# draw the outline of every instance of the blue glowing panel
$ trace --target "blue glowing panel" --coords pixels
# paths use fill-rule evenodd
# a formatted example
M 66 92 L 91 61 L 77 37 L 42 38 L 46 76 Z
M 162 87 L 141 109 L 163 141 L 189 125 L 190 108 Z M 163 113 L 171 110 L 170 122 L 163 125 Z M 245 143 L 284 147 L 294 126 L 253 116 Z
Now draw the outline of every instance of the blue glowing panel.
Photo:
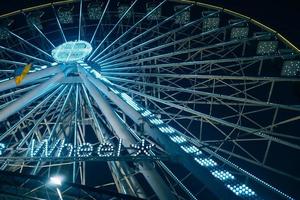
M 201 166 L 208 167 L 218 166 L 217 165 L 217 163 L 213 160 L 210 158 L 194 158 L 194 160 L 198 162 Z
M 245 197 L 249 196 L 247 197 L 251 196 L 255 196 L 256 194 L 255 192 L 244 184 L 240 185 L 239 184 L 235 185 L 229 185 L 229 184 L 226 186 L 238 196 L 247 196 Z
M 225 170 L 216 170 L 211 172 L 213 176 L 214 176 L 219 179 L 223 181 L 230 179 L 234 179 L 234 176 L 229 172 Z
M 65 63 L 69 62 L 73 62 L 85 59 L 91 52 L 92 50 L 92 46 L 87 42 L 83 41 L 79 40 L 81 41 L 74 41 L 66 42 L 60 45 L 52 51 L 52 55 L 54 59 L 58 62 L 62 62 Z

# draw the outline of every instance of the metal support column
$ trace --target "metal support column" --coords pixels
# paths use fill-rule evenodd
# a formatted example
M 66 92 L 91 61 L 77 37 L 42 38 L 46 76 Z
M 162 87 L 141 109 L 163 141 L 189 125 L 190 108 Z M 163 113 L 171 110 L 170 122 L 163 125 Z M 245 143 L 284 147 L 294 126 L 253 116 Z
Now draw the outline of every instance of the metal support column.
M 30 73 L 26 76 L 25 77 L 22 81 L 18 86 L 22 86 L 35 81 L 42 78 L 53 75 L 59 72 L 63 72 L 62 71 L 59 67 L 50 67 L 48 68 L 37 72 L 31 73 Z M 16 79 L 11 79 L 6 81 L 0 82 L 0 92 L 17 87 L 15 80 Z
M 116 134 L 124 141 L 124 145 L 129 146 L 135 142 L 134 138 L 132 137 L 130 133 L 120 119 L 113 110 L 109 104 L 102 96 L 99 90 L 91 83 L 87 79 L 86 75 L 81 73 L 80 76 L 83 80 L 84 84 L 93 98 L 94 98 L 97 104 L 104 115 L 113 128 Z M 175 196 L 171 192 L 166 184 L 162 179 L 158 173 L 153 169 L 149 163 L 143 162 L 139 167 L 141 172 L 159 198 L 160 199 L 169 199 L 167 200 L 175 199 Z
M 38 98 L 44 95 L 48 92 L 55 88 L 58 84 L 59 79 L 60 80 L 65 76 L 64 73 L 59 73 L 53 77 L 42 84 L 38 86 L 31 91 L 7 106 L 1 110 L 0 111 L 0 122 L 1 122 L 5 120 L 10 116 L 17 112 L 28 105 L 33 102 L 33 100 Z

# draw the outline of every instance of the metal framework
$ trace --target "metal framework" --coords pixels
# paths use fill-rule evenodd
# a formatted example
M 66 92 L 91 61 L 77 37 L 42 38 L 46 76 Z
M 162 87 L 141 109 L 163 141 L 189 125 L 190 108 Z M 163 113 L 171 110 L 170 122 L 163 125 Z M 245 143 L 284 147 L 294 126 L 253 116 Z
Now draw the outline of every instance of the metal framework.
M 52 198 L 69 199 L 226 199 L 294 199 L 300 194 L 296 189 L 299 185 L 299 149 L 300 108 L 299 99 L 300 51 L 277 32 L 250 18 L 229 10 L 197 2 L 182 0 L 142 1 L 123 2 L 107 0 L 97 1 L 68 0 L 20 10 L 0 16 L 0 20 L 15 19 L 13 23 L 0 28 L 0 146 L 0 197 L 6 199 L 48 199 Z M 16 85 L 14 71 L 28 63 L 34 64 L 20 84 Z M 66 178 L 59 189 L 48 184 L 46 180 L 57 173 Z M 86 49 L 75 49 L 82 44 Z

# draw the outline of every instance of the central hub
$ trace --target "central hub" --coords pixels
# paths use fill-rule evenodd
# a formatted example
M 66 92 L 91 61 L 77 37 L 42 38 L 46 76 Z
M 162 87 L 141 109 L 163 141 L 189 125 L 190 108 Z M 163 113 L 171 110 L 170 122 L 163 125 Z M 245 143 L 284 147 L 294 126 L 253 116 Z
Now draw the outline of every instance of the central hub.
M 80 60 L 84 60 L 91 52 L 92 51 L 92 47 L 91 44 L 85 41 L 80 40 L 78 41 L 72 41 L 66 42 L 53 49 L 51 53 L 53 57 L 57 62 L 62 63 L 68 63 L 75 62 Z

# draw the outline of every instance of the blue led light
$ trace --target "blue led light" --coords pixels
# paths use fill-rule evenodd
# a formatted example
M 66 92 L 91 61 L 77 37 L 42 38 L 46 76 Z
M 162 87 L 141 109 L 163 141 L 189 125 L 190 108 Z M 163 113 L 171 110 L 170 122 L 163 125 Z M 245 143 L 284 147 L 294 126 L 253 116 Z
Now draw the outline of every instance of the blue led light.
M 179 144 L 187 141 L 186 140 L 184 137 L 180 136 L 171 136 L 170 139 L 174 142 Z
M 114 150 L 114 146 L 110 143 L 107 142 L 103 144 L 100 144 L 97 150 L 97 154 L 101 157 L 109 157 L 113 155 Z
M 57 157 L 59 157 L 63 154 L 62 153 L 63 148 L 65 148 L 67 152 L 66 158 L 67 157 L 71 157 L 73 152 L 73 145 L 69 143 L 65 143 L 65 142 L 66 141 L 62 140 L 60 147 L 57 154 Z
M 146 117 L 152 114 L 149 110 L 145 110 L 145 111 L 141 113 L 143 117 Z
M 227 187 L 232 191 L 238 196 L 253 196 L 257 194 L 254 191 L 244 184 L 240 185 L 241 184 L 233 185 L 228 184 Z
M 50 149 L 49 147 L 49 140 L 47 139 L 42 140 L 42 142 L 38 144 L 36 148 L 34 150 L 35 143 L 35 139 L 33 139 L 31 144 L 30 155 L 31 157 L 35 157 L 36 156 L 40 153 L 41 153 L 40 157 L 46 157 L 50 156 L 53 152 L 55 148 L 57 148 L 60 141 L 61 140 L 57 140 L 53 145 L 52 144 Z
M 219 179 L 223 181 L 231 179 L 231 180 L 234 179 L 234 176 L 229 172 L 225 170 L 216 170 L 211 172 L 213 176 L 214 176 Z
M 164 133 L 173 133 L 176 131 L 174 129 L 168 126 L 162 126 L 164 127 L 159 127 L 159 130 Z
M 160 119 L 154 118 L 149 120 L 150 122 L 151 123 L 155 125 L 159 125 L 165 123 Z
M 78 146 L 77 151 L 77 156 L 80 157 L 87 157 L 91 156 L 93 150 L 93 146 L 89 143 L 82 143 L 82 144 Z
M 187 144 L 188 145 L 181 146 L 181 150 L 182 148 L 186 153 L 195 154 L 193 153 L 198 153 L 198 155 L 202 154 L 202 153 L 198 148 L 193 145 Z
M 87 42 L 80 40 L 78 41 L 72 41 L 66 42 L 53 49 L 51 53 L 53 57 L 57 62 L 61 62 L 65 63 L 70 62 L 74 62 L 76 61 L 85 59 L 91 52 L 92 50 L 92 45 Z
M 195 158 L 193 159 L 197 162 L 202 166 L 206 167 L 210 167 L 217 166 L 217 163 L 213 160 L 209 158 Z
M 138 103 L 135 103 L 131 97 L 130 97 L 125 93 L 121 93 L 121 97 L 129 104 L 137 111 L 139 111 L 143 109 L 141 108 L 136 104 Z

